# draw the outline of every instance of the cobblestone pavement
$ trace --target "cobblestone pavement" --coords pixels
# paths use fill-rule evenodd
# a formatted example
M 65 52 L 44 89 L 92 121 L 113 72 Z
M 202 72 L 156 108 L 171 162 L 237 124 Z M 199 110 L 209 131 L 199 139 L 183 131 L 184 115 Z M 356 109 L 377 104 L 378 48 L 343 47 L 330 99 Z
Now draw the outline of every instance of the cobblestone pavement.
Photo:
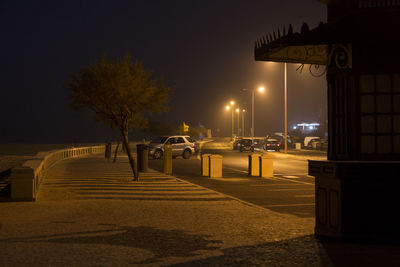
M 166 266 L 170 265 L 185 266 L 332 266 L 337 259 L 332 260 L 326 245 L 315 239 L 313 235 L 314 222 L 312 218 L 301 218 L 291 215 L 280 214 L 176 178 L 153 171 L 141 174 L 140 182 L 133 182 L 129 166 L 125 157 L 120 157 L 116 164 L 99 157 L 94 156 L 86 158 L 67 160 L 55 165 L 48 173 L 43 182 L 36 202 L 0 202 L 0 266 Z

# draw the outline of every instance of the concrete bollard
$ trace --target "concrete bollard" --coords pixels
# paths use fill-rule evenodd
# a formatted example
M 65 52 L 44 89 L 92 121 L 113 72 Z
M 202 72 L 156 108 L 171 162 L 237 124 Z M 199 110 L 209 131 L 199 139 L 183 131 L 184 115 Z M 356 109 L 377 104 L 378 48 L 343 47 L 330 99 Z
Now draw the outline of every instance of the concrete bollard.
M 220 155 L 210 155 L 209 158 L 209 177 L 212 178 L 221 178 L 222 176 L 222 161 L 223 157 Z
M 260 176 L 260 159 L 261 154 L 257 153 L 253 153 L 249 155 L 249 165 L 248 170 L 249 176 Z
M 210 160 L 209 156 L 211 156 L 211 154 L 202 154 L 201 157 L 201 175 L 204 176 L 210 176 Z
M 260 176 L 265 178 L 272 177 L 273 177 L 273 157 L 270 155 L 266 154 L 262 154 L 260 157 Z
M 164 150 L 163 157 L 164 155 L 163 166 L 163 171 L 165 174 L 172 175 L 172 145 L 168 144 L 165 144 L 164 146 Z
M 296 144 L 295 142 L 295 149 L 297 150 L 301 150 L 302 143 L 297 142 Z

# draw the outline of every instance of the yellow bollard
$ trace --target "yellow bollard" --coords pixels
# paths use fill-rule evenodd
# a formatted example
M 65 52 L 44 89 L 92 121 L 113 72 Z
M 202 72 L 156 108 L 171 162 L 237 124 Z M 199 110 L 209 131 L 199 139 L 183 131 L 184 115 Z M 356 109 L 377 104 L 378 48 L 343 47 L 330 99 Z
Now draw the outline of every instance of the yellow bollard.
M 201 175 L 204 176 L 210 176 L 210 161 L 209 156 L 212 154 L 202 154 L 201 157 Z
M 209 176 L 211 178 L 221 178 L 222 176 L 222 161 L 223 157 L 220 155 L 210 155 L 209 158 L 209 169 L 210 167 Z
M 260 157 L 260 176 L 265 178 L 272 177 L 273 177 L 273 158 L 271 155 L 267 154 L 262 154 Z
M 164 150 L 163 157 L 164 155 L 163 165 L 163 169 L 164 173 L 168 175 L 172 175 L 172 145 L 168 144 L 165 144 L 164 146 Z
M 249 166 L 248 170 L 249 176 L 260 176 L 260 158 L 261 154 L 257 153 L 253 153 L 249 155 Z

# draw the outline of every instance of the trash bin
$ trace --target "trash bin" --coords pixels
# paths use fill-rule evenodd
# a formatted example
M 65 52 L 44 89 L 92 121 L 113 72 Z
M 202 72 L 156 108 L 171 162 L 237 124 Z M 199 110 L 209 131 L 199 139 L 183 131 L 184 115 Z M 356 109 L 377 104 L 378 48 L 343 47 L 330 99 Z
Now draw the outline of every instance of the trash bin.
M 301 145 L 303 145 L 299 142 L 298 142 L 296 143 L 295 144 L 295 148 L 296 150 L 300 150 L 301 149 Z
M 105 158 L 109 159 L 110 157 L 111 159 L 111 143 L 106 143 L 105 146 Z
M 147 172 L 148 170 L 148 146 L 145 144 L 138 144 L 136 145 L 137 149 L 137 168 L 139 172 Z
M 272 177 L 273 177 L 273 158 L 271 155 L 267 154 L 262 154 L 260 157 L 260 176 L 265 178 Z
M 253 153 L 249 155 L 249 165 L 248 170 L 249 176 L 260 176 L 260 159 L 261 154 L 257 153 Z
M 172 145 L 168 144 L 167 144 L 164 145 L 163 162 L 163 170 L 165 174 L 172 175 Z
M 209 169 L 210 167 L 209 176 L 211 178 L 221 178 L 222 176 L 222 161 L 223 157 L 220 155 L 210 155 L 209 158 Z
M 204 176 L 210 176 L 210 171 L 209 164 L 210 166 L 210 161 L 209 156 L 212 154 L 202 154 L 201 157 L 201 175 Z

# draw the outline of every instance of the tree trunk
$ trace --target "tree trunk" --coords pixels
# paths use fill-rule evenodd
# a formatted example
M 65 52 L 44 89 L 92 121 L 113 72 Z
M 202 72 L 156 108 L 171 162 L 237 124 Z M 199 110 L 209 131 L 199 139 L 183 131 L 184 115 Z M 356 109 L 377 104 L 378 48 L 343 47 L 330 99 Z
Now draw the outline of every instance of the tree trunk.
M 126 131 L 122 131 L 123 138 L 124 144 L 131 168 L 133 172 L 134 177 L 134 181 L 138 181 L 138 174 L 137 167 L 135 161 L 135 159 L 133 158 L 130 146 L 129 147 L 128 132 Z
M 114 155 L 113 163 L 115 163 L 117 158 L 118 151 L 120 144 L 120 142 L 118 142 L 117 145 Z

